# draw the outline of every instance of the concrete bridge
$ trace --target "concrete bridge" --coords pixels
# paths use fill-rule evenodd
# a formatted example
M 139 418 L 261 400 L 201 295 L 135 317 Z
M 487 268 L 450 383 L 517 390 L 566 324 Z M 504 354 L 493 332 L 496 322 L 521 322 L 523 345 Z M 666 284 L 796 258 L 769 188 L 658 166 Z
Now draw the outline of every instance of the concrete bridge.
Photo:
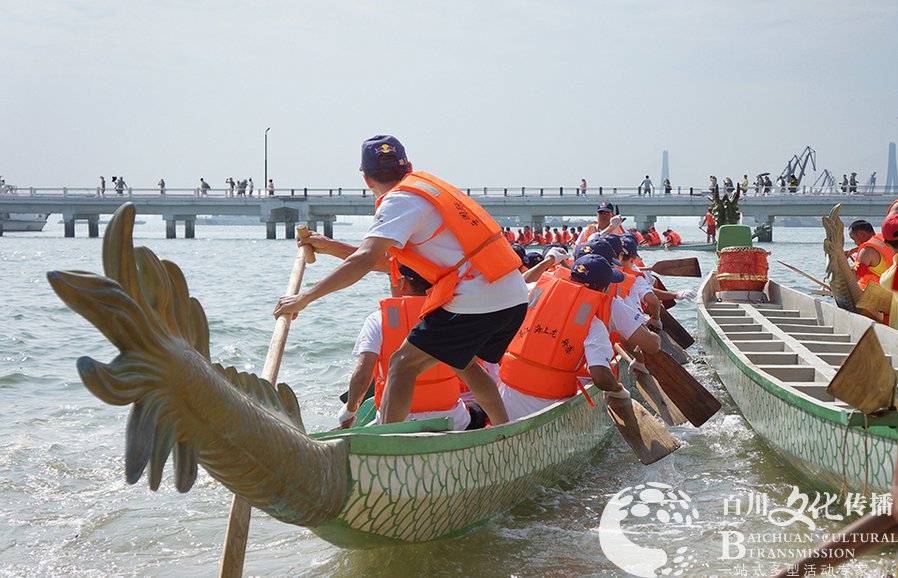
M 295 189 L 262 196 L 232 196 L 225 190 L 210 190 L 205 196 L 192 189 L 168 189 L 164 195 L 155 189 L 128 189 L 118 196 L 113 190 L 101 195 L 94 189 L 28 189 L 18 188 L 0 195 L 0 213 L 45 213 L 62 214 L 65 225 L 65 237 L 74 237 L 76 221 L 87 221 L 89 237 L 98 237 L 100 215 L 111 215 L 124 201 L 135 203 L 138 214 L 160 214 L 166 222 L 166 237 L 175 238 L 177 222 L 184 222 L 184 237 L 193 238 L 197 216 L 253 216 L 266 225 L 267 238 L 276 239 L 278 225 L 283 223 L 286 238 L 294 238 L 296 223 L 307 223 L 314 231 L 322 224 L 325 235 L 332 236 L 334 220 L 340 215 L 374 215 L 374 197 L 369 189 Z M 610 201 L 641 230 L 653 224 L 659 216 L 702 216 L 709 205 L 705 192 L 684 190 L 647 196 L 634 188 L 593 188 L 583 195 L 573 188 L 520 187 L 464 189 L 495 217 L 518 217 L 522 223 L 542 227 L 548 216 L 593 217 L 599 201 Z M 744 195 L 740 204 L 743 215 L 753 217 L 759 223 L 775 224 L 776 217 L 795 216 L 822 216 L 836 203 L 844 203 L 843 214 L 881 219 L 895 195 L 874 189 L 860 194 L 826 193 L 805 188 L 795 193 L 779 191 L 769 196 Z

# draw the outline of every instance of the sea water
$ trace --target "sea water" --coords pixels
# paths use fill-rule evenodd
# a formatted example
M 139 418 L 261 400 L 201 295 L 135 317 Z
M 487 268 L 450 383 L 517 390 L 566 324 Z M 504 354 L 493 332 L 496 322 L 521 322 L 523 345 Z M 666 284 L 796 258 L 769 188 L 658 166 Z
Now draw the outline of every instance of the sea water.
M 183 495 L 175 491 L 169 463 L 159 491 L 151 493 L 144 479 L 132 487 L 124 481 L 123 451 L 127 408 L 108 406 L 91 395 L 81 383 L 74 365 L 80 355 L 109 362 L 118 352 L 96 329 L 62 303 L 45 280 L 47 270 L 102 271 L 100 239 L 66 238 L 52 217 L 43 233 L 7 234 L 0 239 L 0 403 L 3 418 L 0 422 L 0 576 L 207 576 L 216 575 L 232 496 L 201 469 L 193 490 Z M 629 519 L 629 536 L 643 547 L 656 550 L 680 544 L 686 576 L 757 576 L 769 574 L 812 545 L 811 540 L 842 526 L 843 495 L 815 519 L 801 507 L 801 495 L 813 500 L 817 487 L 799 476 L 753 432 L 705 361 L 700 342 L 691 350 L 697 361 L 688 368 L 723 404 L 723 410 L 702 427 L 682 426 L 669 428 L 684 444 L 676 453 L 651 466 L 641 466 L 616 432 L 604 446 L 584 457 L 578 473 L 538 492 L 513 508 L 460 537 L 423 544 L 352 551 L 332 546 L 305 529 L 285 524 L 254 510 L 245 567 L 246 575 L 335 576 L 628 576 L 602 548 L 610 517 L 601 515 L 612 497 L 627 488 L 653 483 L 666 484 L 690 497 L 691 522 Z M 243 371 L 260 373 L 274 324 L 272 307 L 287 285 L 296 251 L 295 242 L 265 240 L 262 226 L 197 226 L 196 239 L 165 240 L 163 223 L 152 217 L 135 229 L 135 242 L 180 265 L 192 295 L 201 301 L 209 321 L 212 359 Z M 373 273 L 352 287 L 312 304 L 292 326 L 279 378 L 296 391 L 308 431 L 331 429 L 355 361 L 349 353 L 362 323 L 389 289 L 386 276 Z M 770 261 L 771 276 L 786 285 L 809 291 L 816 285 L 776 263 L 777 258 L 823 278 L 822 228 L 776 228 Z M 894 567 L 894 553 L 866 557 L 828 575 L 877 576 Z M 363 237 L 367 219 L 357 217 L 350 226 L 335 228 L 336 236 L 351 243 Z M 665 257 L 697 256 L 705 272 L 713 267 L 714 253 L 645 253 L 647 263 Z M 306 269 L 306 284 L 322 278 L 338 261 L 322 256 Z M 672 312 L 691 333 L 696 331 L 695 304 L 681 302 Z M 669 289 L 698 289 L 699 279 L 665 278 Z M 804 515 L 816 528 L 812 537 L 806 521 L 770 515 L 775 508 Z M 694 225 L 680 229 L 686 242 L 705 240 Z M 768 512 L 759 509 L 763 495 Z

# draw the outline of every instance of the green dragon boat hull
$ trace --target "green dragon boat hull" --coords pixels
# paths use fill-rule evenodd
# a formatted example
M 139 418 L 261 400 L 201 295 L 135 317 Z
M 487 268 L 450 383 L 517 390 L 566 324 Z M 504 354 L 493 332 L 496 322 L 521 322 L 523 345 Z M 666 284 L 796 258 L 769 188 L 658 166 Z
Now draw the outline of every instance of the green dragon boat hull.
M 713 272 L 702 286 L 698 319 L 699 335 L 718 375 L 745 418 L 768 445 L 784 456 L 786 463 L 813 484 L 829 489 L 873 490 L 889 492 L 898 437 L 892 423 L 894 415 L 879 424 L 872 418 L 864 428 L 865 417 L 827 394 L 824 390 L 841 362 L 872 321 L 805 294 L 768 282 L 766 292 L 771 304 L 758 307 L 747 304 L 720 304 L 716 302 L 716 278 Z M 886 352 L 898 359 L 898 332 L 876 323 L 876 332 Z M 809 323 L 804 329 L 799 323 Z
M 585 454 L 603 443 L 613 427 L 600 394 L 593 385 L 588 390 L 597 407 L 590 407 L 583 396 L 579 395 L 527 418 L 499 426 L 465 432 L 367 433 L 378 428 L 357 428 L 315 436 L 321 440 L 341 435 L 348 443 L 349 495 L 340 514 L 327 523 L 310 529 L 324 539 L 340 547 L 357 548 L 372 547 L 391 542 L 423 542 L 455 535 L 481 524 L 532 495 L 539 485 L 551 484 L 586 462 Z

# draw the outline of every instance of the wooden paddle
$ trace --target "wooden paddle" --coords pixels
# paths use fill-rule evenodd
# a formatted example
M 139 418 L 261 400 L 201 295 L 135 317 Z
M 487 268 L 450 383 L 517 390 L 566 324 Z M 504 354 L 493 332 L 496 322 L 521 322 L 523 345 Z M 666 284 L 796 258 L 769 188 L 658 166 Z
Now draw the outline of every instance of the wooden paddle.
M 635 453 L 640 462 L 646 465 L 653 463 L 668 455 L 680 447 L 680 443 L 664 426 L 658 419 L 653 416 L 640 404 L 635 400 L 616 400 L 609 397 L 608 412 L 613 422 L 627 443 Z
M 830 286 L 824 282 L 804 272 L 799 269 L 784 262 L 777 259 L 777 262 L 788 268 L 793 271 L 796 272 L 814 282 L 820 285 L 825 289 L 831 291 Z
M 826 389 L 829 394 L 866 414 L 871 414 L 881 409 L 893 406 L 896 381 L 895 371 L 891 366 L 886 357 L 872 325 L 870 326 L 849 354 Z
M 663 291 L 668 291 L 661 280 L 657 275 L 653 275 L 653 287 L 654 287 Z M 676 306 L 676 299 L 668 299 L 666 300 L 660 300 L 665 309 L 669 309 Z
M 648 374 L 636 370 L 636 387 L 640 394 L 660 418 L 668 425 L 680 425 L 688 421 L 661 389 L 656 379 Z M 620 356 L 621 361 L 628 365 L 632 362 L 632 359 L 620 344 L 615 344 L 614 348 Z M 618 371 L 627 369 L 618 364 Z
M 664 330 L 678 345 L 684 349 L 688 348 L 695 343 L 694 337 L 664 308 L 662 308 L 660 318 Z
M 790 578 L 808 576 L 825 576 L 824 568 L 834 568 L 869 551 L 891 544 L 898 529 L 898 523 L 892 515 L 880 514 L 868 514 L 844 528 L 829 541 L 819 545 L 806 557 L 792 564 L 772 578 Z
M 236 494 L 233 499 L 226 532 L 225 541 L 220 567 L 220 577 L 225 578 L 238 578 L 242 576 L 251 512 L 251 506 Z M 283 315 L 277 318 L 262 372 L 261 377 L 273 384 L 276 383 L 278 373 L 292 319 L 292 315 Z M 299 292 L 307 262 L 315 262 L 314 252 L 311 247 L 305 247 L 297 255 L 285 294 L 294 295 Z M 311 235 L 305 225 L 299 225 L 296 232 L 301 239 Z
M 689 277 L 702 277 L 700 266 L 697 258 L 691 256 L 690 258 L 670 259 L 655 262 L 652 266 L 644 268 L 650 270 L 654 273 L 662 275 Z
M 658 332 L 661 342 L 661 350 L 671 356 L 678 364 L 683 365 L 687 364 L 692 360 L 690 355 L 669 336 L 664 329 Z
M 702 425 L 721 408 L 720 402 L 697 381 L 687 370 L 664 351 L 660 351 L 654 354 L 644 353 L 645 364 L 658 382 L 662 390 L 687 419 L 691 423 L 697 427 Z

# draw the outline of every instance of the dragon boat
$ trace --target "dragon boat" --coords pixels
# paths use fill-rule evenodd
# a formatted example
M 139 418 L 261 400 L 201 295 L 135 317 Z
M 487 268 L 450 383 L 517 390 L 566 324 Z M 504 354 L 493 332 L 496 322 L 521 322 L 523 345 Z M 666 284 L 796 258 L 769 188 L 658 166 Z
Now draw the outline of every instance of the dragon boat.
M 47 279 L 64 302 L 94 325 L 121 351 L 109 364 L 81 356 L 76 365 L 85 387 L 107 404 L 132 406 L 126 433 L 125 472 L 128 483 L 136 483 L 146 471 L 150 489 L 158 489 L 169 454 L 173 456 L 175 486 L 181 493 L 190 490 L 196 479 L 199 465 L 229 490 L 253 506 L 286 523 L 307 527 L 324 539 L 340 547 L 358 548 L 393 542 L 422 542 L 463 533 L 527 498 L 538 485 L 551 483 L 583 463 L 582 455 L 602 444 L 613 428 L 599 391 L 592 384 L 586 389 L 598 405 L 591 408 L 582 394 L 518 421 L 474 431 L 452 432 L 450 419 L 439 419 L 361 427 L 374 413 L 369 400 L 358 413 L 358 428 L 306 434 L 296 396 L 286 384 L 278 384 L 210 362 L 208 324 L 201 304 L 190 295 L 182 271 L 172 262 L 160 260 L 147 247 L 133 247 L 134 206 L 126 203 L 115 214 L 104 234 L 103 258 L 104 274 L 50 271 Z
M 892 479 L 895 452 L 898 447 L 897 416 L 894 408 L 865 414 L 833 395 L 833 380 L 859 342 L 872 330 L 885 355 L 879 355 L 880 361 L 888 364 L 887 374 L 898 358 L 898 332 L 865 316 L 847 311 L 826 300 L 802 293 L 751 273 L 742 275 L 756 286 L 732 291 L 732 274 L 722 273 L 719 269 L 707 276 L 701 288 L 697 315 L 699 335 L 718 375 L 745 418 L 766 443 L 784 457 L 784 461 L 813 483 L 826 488 L 873 489 L 887 493 Z M 864 375 L 857 373 L 848 377 L 854 382 L 863 383 Z M 831 251 L 843 255 L 840 241 Z
M 717 246 L 716 243 L 685 243 L 674 246 L 656 245 L 652 246 L 642 245 L 639 246 L 639 251 L 700 251 L 707 252 L 716 251 Z

